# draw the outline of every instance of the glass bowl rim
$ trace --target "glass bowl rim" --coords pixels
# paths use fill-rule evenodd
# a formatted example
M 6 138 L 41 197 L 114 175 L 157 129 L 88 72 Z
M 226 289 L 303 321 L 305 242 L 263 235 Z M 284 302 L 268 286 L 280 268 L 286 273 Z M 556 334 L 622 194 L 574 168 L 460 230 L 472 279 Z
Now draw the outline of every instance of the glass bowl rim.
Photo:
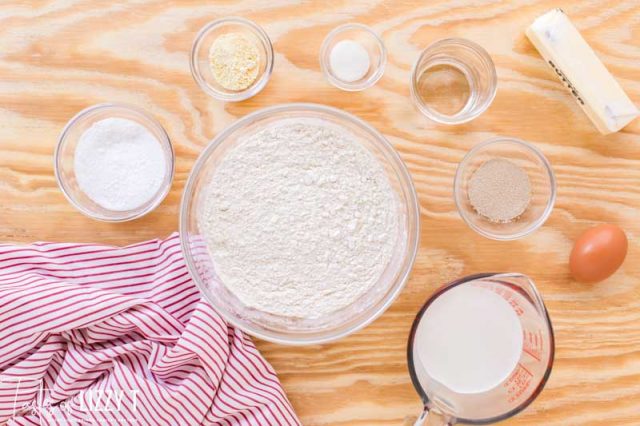
M 454 199 L 457 210 L 460 216 L 469 227 L 481 235 L 490 239 L 504 241 L 515 240 L 527 236 L 542 226 L 546 221 L 550 215 L 554 207 L 557 193 L 556 180 L 554 172 L 549 161 L 540 149 L 528 142 L 514 137 L 497 136 L 493 138 L 486 140 L 476 145 L 470 150 L 465 155 L 458 165 L 456 171 L 453 184 L 454 194 Z M 468 162 L 480 151 L 489 146 L 498 143 L 505 143 L 517 145 L 532 153 L 539 160 L 547 174 L 549 180 L 550 192 L 545 209 L 541 215 L 526 228 L 524 230 L 510 234 L 495 234 L 475 225 L 464 212 L 459 200 L 461 196 L 459 188 L 463 173 Z
M 336 108 L 324 105 L 311 103 L 285 103 L 260 109 L 241 118 L 226 128 L 212 139 L 198 157 L 191 170 L 184 189 L 180 206 L 179 225 L 180 243 L 188 271 L 203 296 L 226 321 L 251 335 L 273 343 L 296 346 L 319 344 L 335 341 L 364 328 L 384 313 L 395 300 L 405 286 L 413 269 L 420 242 L 420 212 L 418 198 L 414 183 L 408 170 L 398 153 L 382 134 L 372 126 L 356 116 Z M 400 273 L 394 283 L 390 286 L 386 296 L 377 309 L 357 323 L 352 325 L 339 333 L 319 332 L 310 337 L 302 335 L 284 335 L 279 331 L 263 331 L 250 324 L 245 324 L 234 315 L 219 306 L 209 294 L 203 290 L 205 287 L 194 263 L 187 236 L 188 222 L 188 215 L 193 197 L 195 182 L 206 162 L 219 145 L 232 134 L 259 119 L 287 111 L 299 111 L 323 113 L 359 126 L 374 137 L 376 144 L 392 157 L 394 171 L 401 175 L 401 180 L 408 184 L 402 186 L 408 195 L 407 203 L 408 217 L 414 216 L 414 243 L 405 247 L 407 255 L 403 262 L 406 266 Z M 407 240 L 411 243 L 411 235 Z
M 345 23 L 334 28 L 324 37 L 319 54 L 319 60 L 322 72 L 326 80 L 335 87 L 345 91 L 354 92 L 361 91 L 371 87 L 377 83 L 383 77 L 387 62 L 387 50 L 383 40 L 373 29 L 366 25 L 359 23 Z M 328 47 L 331 41 L 339 34 L 349 30 L 356 30 L 365 32 L 375 41 L 380 53 L 381 58 L 380 63 L 370 78 L 359 84 L 356 84 L 339 80 L 331 73 L 329 63 L 328 65 L 324 59 L 328 52 Z
M 141 217 L 149 213 L 159 206 L 166 197 L 170 191 L 175 172 L 175 151 L 168 134 L 160 122 L 144 110 L 136 106 L 124 103 L 117 103 L 107 102 L 93 105 L 83 109 L 74 115 L 65 125 L 59 136 L 54 153 L 54 173 L 58 186 L 69 203 L 84 215 L 95 220 L 114 223 L 130 221 Z M 71 195 L 71 191 L 61 173 L 61 152 L 67 142 L 68 133 L 83 120 L 93 113 L 102 110 L 108 111 L 115 110 L 126 110 L 142 118 L 154 127 L 162 137 L 157 139 L 159 144 L 169 148 L 170 155 L 168 159 L 170 172 L 163 180 L 162 191 L 159 191 L 147 208 L 139 212 L 115 217 L 97 214 L 87 209 Z
M 264 89 L 270 79 L 274 65 L 274 52 L 272 43 L 270 38 L 264 29 L 256 23 L 248 19 L 236 16 L 230 16 L 211 21 L 204 25 L 198 32 L 193 42 L 190 53 L 190 68 L 193 79 L 204 92 L 216 99 L 231 102 L 239 102 L 250 98 L 254 96 Z M 203 77 L 197 60 L 197 53 L 205 36 L 212 30 L 218 27 L 227 24 L 235 24 L 247 27 L 253 33 L 263 42 L 266 47 L 265 51 L 266 61 L 265 69 L 262 75 L 248 87 L 241 91 L 230 93 L 226 93 L 215 89 L 209 85 Z

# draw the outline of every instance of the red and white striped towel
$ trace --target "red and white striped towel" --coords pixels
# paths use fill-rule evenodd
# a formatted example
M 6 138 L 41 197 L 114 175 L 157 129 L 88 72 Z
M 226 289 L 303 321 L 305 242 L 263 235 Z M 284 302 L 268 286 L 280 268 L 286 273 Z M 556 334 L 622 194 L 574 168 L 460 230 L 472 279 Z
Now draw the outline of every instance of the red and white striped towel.
M 85 244 L 38 243 L 28 246 L 0 245 L 0 424 L 19 425 L 120 424 L 151 425 L 300 425 L 272 368 L 261 356 L 249 338 L 226 323 L 200 295 L 189 275 L 181 253 L 178 235 L 174 234 L 166 240 L 154 240 L 122 248 Z

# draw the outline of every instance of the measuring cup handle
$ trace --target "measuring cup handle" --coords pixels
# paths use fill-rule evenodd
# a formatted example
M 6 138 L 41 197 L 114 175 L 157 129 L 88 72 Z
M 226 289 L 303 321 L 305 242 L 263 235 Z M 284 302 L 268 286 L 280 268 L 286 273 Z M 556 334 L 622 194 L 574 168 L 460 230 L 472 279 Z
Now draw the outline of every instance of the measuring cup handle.
M 454 424 L 454 422 L 450 418 L 435 410 L 425 407 L 422 413 L 415 422 L 413 426 L 450 426 Z

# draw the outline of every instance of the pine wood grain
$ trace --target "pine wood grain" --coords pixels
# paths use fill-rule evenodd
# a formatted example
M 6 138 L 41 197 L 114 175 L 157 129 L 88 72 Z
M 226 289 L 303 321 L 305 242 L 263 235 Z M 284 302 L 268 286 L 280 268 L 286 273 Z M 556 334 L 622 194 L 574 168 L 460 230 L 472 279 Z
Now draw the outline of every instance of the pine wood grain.
M 411 385 L 405 362 L 405 340 L 415 312 L 438 285 L 466 274 L 487 271 L 520 271 L 533 277 L 544 296 L 556 329 L 557 351 L 553 373 L 543 394 L 524 412 L 504 425 L 640 425 L 640 119 L 618 134 L 601 137 L 524 36 L 524 29 L 538 15 L 559 4 L 553 1 L 379 1 L 309 2 L 248 0 L 239 2 L 146 0 L 126 2 L 81 0 L 28 2 L 17 0 L 0 2 L 0 241 L 28 242 L 38 240 L 99 242 L 121 244 L 165 236 L 176 229 L 180 198 L 190 167 L 207 142 L 226 126 L 245 114 L 268 105 L 298 101 L 326 103 L 358 115 L 383 132 L 396 147 L 412 174 L 420 197 L 422 234 L 418 259 L 406 289 L 385 315 L 363 331 L 334 344 L 294 349 L 261 342 L 259 347 L 276 368 L 304 425 L 399 425 L 420 411 L 420 402 Z M 80 108 L 106 101 L 125 102 L 143 107 L 164 124 L 177 153 L 176 175 L 170 195 L 156 211 L 140 220 L 123 224 L 96 223 L 75 211 L 58 190 L 53 173 L 53 150 L 62 127 Z M 511 135 L 535 143 L 549 157 L 558 178 L 558 203 L 548 223 L 536 233 L 517 242 L 493 242 L 476 235 L 458 218 L 451 196 L 455 166 L 473 145 L 495 135 Z M 466 125 L 447 127 L 428 122 L 411 106 L 408 83 L 412 64 L 423 48 L 436 39 L 453 36 L 470 38 L 485 47 L 496 62 L 499 84 L 496 100 L 484 115 Z M 241 15 L 259 22 L 272 38 L 276 53 L 275 71 L 269 86 L 255 98 L 235 105 L 211 100 L 192 81 L 187 58 L 194 35 L 205 22 L 227 15 Z M 640 104 L 640 1 L 566 1 L 561 5 L 636 104 Z M 368 24 L 382 35 L 390 55 L 385 75 L 375 87 L 360 93 L 342 93 L 322 80 L 317 57 L 322 38 L 333 26 L 352 21 Z M 608 281 L 596 285 L 579 284 L 569 279 L 567 261 L 572 242 L 584 228 L 599 222 L 617 223 L 627 231 L 631 245 L 624 267 Z

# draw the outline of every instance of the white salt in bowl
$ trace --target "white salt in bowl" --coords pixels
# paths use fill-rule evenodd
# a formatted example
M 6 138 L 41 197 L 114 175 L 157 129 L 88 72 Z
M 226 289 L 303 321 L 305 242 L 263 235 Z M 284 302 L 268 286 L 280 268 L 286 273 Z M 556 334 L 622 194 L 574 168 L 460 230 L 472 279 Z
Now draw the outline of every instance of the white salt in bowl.
M 92 106 L 81 111 L 68 122 L 60 135 L 54 156 L 54 166 L 56 179 L 61 190 L 70 203 L 83 214 L 97 220 L 109 222 L 121 222 L 136 219 L 152 211 L 159 205 L 169 192 L 174 174 L 174 152 L 168 135 L 160 123 L 144 111 L 134 106 L 119 104 L 106 103 Z M 161 147 L 165 157 L 165 171 L 162 184 L 152 198 L 143 204 L 130 210 L 117 211 L 106 209 L 92 200 L 79 186 L 74 169 L 76 148 L 83 133 L 95 123 L 105 119 L 116 117 L 136 122 L 146 128 L 155 138 Z
M 368 88 L 374 85 L 383 75 L 387 60 L 387 54 L 386 49 L 382 40 L 374 31 L 365 25 L 355 23 L 351 23 L 336 27 L 326 36 L 321 47 L 320 54 L 320 66 L 325 77 L 329 83 L 338 88 L 347 91 L 360 91 Z M 331 67 L 331 54 L 335 46 L 339 43 L 347 40 L 354 41 L 364 48 L 368 55 L 369 59 L 369 69 L 362 77 L 354 81 L 346 81 L 340 78 L 340 75 Z
M 515 138 L 499 137 L 478 144 L 468 152 L 458 166 L 454 181 L 454 198 L 458 212 L 467 225 L 475 231 L 488 238 L 496 240 L 514 240 L 527 236 L 543 225 L 553 210 L 556 196 L 556 180 L 550 164 L 540 149 L 529 143 Z M 531 197 L 529 205 L 522 215 L 512 222 L 506 223 L 495 223 L 478 214 L 469 201 L 468 189 L 469 181 L 473 174 L 482 164 L 491 159 L 505 159 L 521 167 L 527 174 L 531 188 Z
M 274 61 L 274 54 L 271 41 L 266 32 L 257 24 L 249 20 L 238 17 L 228 17 L 210 22 L 201 29 L 195 39 L 191 50 L 190 63 L 191 72 L 195 81 L 205 93 L 219 100 L 230 102 L 236 102 L 248 99 L 259 93 L 267 84 L 273 71 Z M 257 47 L 259 58 L 258 73 L 253 83 L 245 89 L 236 91 L 227 89 L 218 83 L 211 72 L 209 54 L 211 46 L 219 36 L 231 33 L 241 33 Z
M 383 135 L 365 122 L 352 115 L 337 109 L 313 104 L 286 104 L 266 108 L 245 116 L 217 135 L 200 155 L 191 172 L 185 188 L 180 211 L 180 238 L 188 269 L 205 298 L 228 322 L 257 337 L 281 344 L 304 345 L 328 342 L 344 337 L 366 326 L 383 313 L 398 295 L 408 279 L 417 252 L 419 236 L 419 209 L 417 195 L 408 171 L 397 153 Z M 247 138 L 284 120 L 288 120 L 310 119 L 344 131 L 350 134 L 380 162 L 397 199 L 399 223 L 398 238 L 390 261 L 378 281 L 352 304 L 323 317 L 311 319 L 286 317 L 263 312 L 245 305 L 228 289 L 217 274 L 198 222 L 198 211 L 202 208 L 211 176 L 228 151 Z

